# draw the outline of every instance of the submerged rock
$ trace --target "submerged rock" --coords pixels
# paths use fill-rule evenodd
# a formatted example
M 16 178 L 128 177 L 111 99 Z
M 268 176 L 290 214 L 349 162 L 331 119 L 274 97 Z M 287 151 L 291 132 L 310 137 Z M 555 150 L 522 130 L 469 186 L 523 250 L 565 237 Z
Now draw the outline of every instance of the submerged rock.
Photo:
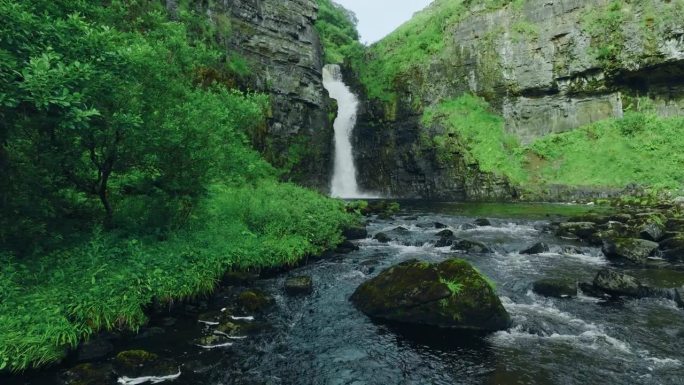
M 577 296 L 577 286 L 575 282 L 561 279 L 545 279 L 534 282 L 533 287 L 533 291 L 538 294 L 549 297 L 564 298 L 573 297 Z
M 284 286 L 286 293 L 290 295 L 304 295 L 313 293 L 313 279 L 309 276 L 299 276 L 286 279 Z
M 453 237 L 454 235 L 453 231 L 446 229 L 437 233 L 436 236 L 443 237 L 441 238 L 448 237 Z
M 273 305 L 275 302 L 272 297 L 269 296 L 265 293 L 259 290 L 248 290 L 241 292 L 237 299 L 237 304 L 244 310 L 249 313 L 260 312 Z
M 113 352 L 114 348 L 111 342 L 103 338 L 93 338 L 80 344 L 76 352 L 76 361 L 79 362 L 94 361 L 105 357 Z
M 454 242 L 454 237 L 442 237 L 435 243 L 435 247 L 446 247 L 451 246 Z
M 469 252 L 478 253 L 491 253 L 492 251 L 488 246 L 481 242 L 464 239 L 460 239 L 453 242 L 451 249 L 457 251 Z
M 343 241 L 340 245 L 339 244 L 335 250 L 335 252 L 342 254 L 346 254 L 359 250 L 359 247 L 355 244 L 348 240 L 345 241 Z
M 602 249 L 607 258 L 621 258 L 637 264 L 642 264 L 646 263 L 648 257 L 654 254 L 654 253 L 659 247 L 658 243 L 646 240 L 633 238 L 617 238 L 604 241 Z
M 539 242 L 535 244 L 524 250 L 520 251 L 520 254 L 529 254 L 527 255 L 546 253 L 544 252 L 549 252 L 549 247 L 546 243 L 542 242 Z
M 436 229 L 444 229 L 448 227 L 448 226 L 444 224 L 439 222 L 435 222 L 434 225 Z
M 624 296 L 637 297 L 642 294 L 642 286 L 639 280 L 627 274 L 618 272 L 611 270 L 601 270 L 594 279 L 594 287 L 608 294 L 616 296 Z
M 144 377 L 162 377 L 173 376 L 179 372 L 179 366 L 171 360 L 159 357 L 158 355 L 142 350 L 131 350 L 121 352 L 117 355 L 114 361 L 114 369 L 117 375 L 121 377 L 135 378 Z
M 502 305 L 491 284 L 467 262 L 459 259 L 453 259 L 435 265 L 415 260 L 407 261 L 384 271 L 374 278 L 361 285 L 351 297 L 352 302 L 363 312 L 371 317 L 387 321 L 436 327 L 480 331 L 493 331 L 507 328 L 510 324 L 510 317 Z
M 63 376 L 62 383 L 65 385 L 102 385 L 113 384 L 115 380 L 112 364 L 100 364 L 84 363 L 76 366 L 66 371 Z
M 377 233 L 373 238 L 374 239 L 381 243 L 388 243 L 392 240 L 391 239 L 387 234 L 380 232 L 381 233 Z
M 368 234 L 367 230 L 365 226 L 352 226 L 354 227 L 345 228 L 343 231 L 343 236 L 348 240 L 356 240 L 363 239 L 367 238 Z

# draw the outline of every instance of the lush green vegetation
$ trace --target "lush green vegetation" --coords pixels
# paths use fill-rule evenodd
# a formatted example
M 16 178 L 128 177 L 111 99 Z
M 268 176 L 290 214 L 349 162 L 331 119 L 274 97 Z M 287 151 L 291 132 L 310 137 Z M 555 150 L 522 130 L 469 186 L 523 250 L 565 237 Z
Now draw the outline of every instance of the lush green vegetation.
M 349 58 L 359 56 L 364 49 L 359 40 L 358 32 L 356 28 L 357 22 L 356 16 L 350 11 L 331 0 L 318 0 L 319 11 L 317 20 L 315 25 L 321 38 L 321 42 L 324 48 L 325 62 L 328 64 L 342 64 Z
M 516 137 L 505 131 L 503 118 L 493 113 L 488 104 L 482 99 L 468 93 L 458 98 L 440 103 L 427 109 L 424 113 L 422 123 L 426 126 L 437 124 L 445 131 L 441 134 L 435 135 L 428 139 L 427 145 L 436 148 L 438 157 L 441 162 L 446 163 L 455 156 L 465 156 L 468 163 L 478 163 L 481 170 L 507 177 L 514 182 L 521 183 L 525 181 L 527 177 L 522 160 L 522 149 Z
M 661 118 L 656 115 L 648 98 L 635 99 L 623 118 L 605 120 L 569 132 L 550 135 L 539 139 L 526 147 L 522 146 L 514 135 L 506 133 L 503 119 L 494 113 L 483 99 L 467 94 L 458 98 L 443 102 L 426 110 L 423 117 L 423 124 L 428 127 L 437 127 L 444 132 L 429 138 L 425 136 L 423 145 L 436 148 L 440 162 L 446 162 L 455 157 L 464 157 L 468 163 L 477 163 L 481 170 L 503 176 L 522 187 L 533 191 L 550 184 L 577 186 L 620 187 L 635 183 L 672 190 L 681 189 L 684 184 L 684 155 L 675 150 L 684 144 L 681 134 L 684 130 L 684 117 Z
M 59 361 L 65 350 L 100 329 L 136 328 L 145 322 L 144 308 L 154 301 L 162 303 L 208 293 L 227 269 L 257 268 L 294 263 L 340 242 L 340 228 L 353 222 L 341 203 L 295 186 L 276 182 L 278 172 L 250 147 L 250 134 L 265 124 L 269 98 L 234 90 L 235 81 L 249 72 L 241 57 L 223 53 L 218 42 L 229 26 L 225 20 L 209 18 L 183 1 L 173 22 L 160 2 L 129 0 L 100 1 L 0 0 L 0 169 L 0 370 L 19 370 Z
M 511 3 L 517 8 L 525 1 L 521 0 L 489 0 L 476 2 L 472 0 L 436 0 L 424 10 L 418 13 L 410 20 L 379 42 L 369 47 L 364 57 L 355 57 L 354 62 L 354 67 L 357 71 L 369 97 L 377 99 L 390 104 L 396 102 L 396 85 L 402 78 L 414 76 L 416 72 L 425 70 L 429 63 L 448 53 L 447 49 L 450 45 L 450 29 L 469 14 L 471 7 L 476 4 L 482 4 L 487 9 L 497 9 Z

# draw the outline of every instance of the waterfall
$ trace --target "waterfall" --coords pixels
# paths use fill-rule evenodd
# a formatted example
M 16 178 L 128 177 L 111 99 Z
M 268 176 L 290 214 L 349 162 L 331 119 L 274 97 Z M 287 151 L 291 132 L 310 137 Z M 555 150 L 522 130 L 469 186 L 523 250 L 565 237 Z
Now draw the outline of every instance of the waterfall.
M 352 93 L 343 81 L 339 65 L 326 65 L 323 70 L 323 84 L 331 97 L 337 101 L 338 107 L 338 113 L 334 125 L 334 140 L 335 144 L 334 159 L 334 169 L 331 184 L 331 196 L 341 198 L 371 198 L 371 196 L 360 192 L 357 184 L 351 139 L 352 131 L 356 123 L 358 100 L 356 95 Z

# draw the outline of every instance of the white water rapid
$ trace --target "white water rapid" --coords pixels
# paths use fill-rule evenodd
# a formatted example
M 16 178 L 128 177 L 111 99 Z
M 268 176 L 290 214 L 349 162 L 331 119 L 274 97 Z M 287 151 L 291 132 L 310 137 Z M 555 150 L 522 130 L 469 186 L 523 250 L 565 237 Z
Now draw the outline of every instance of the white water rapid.
M 338 114 L 334 123 L 335 143 L 335 153 L 333 177 L 331 184 L 331 196 L 339 198 L 372 198 L 372 196 L 359 191 L 356 176 L 356 170 L 353 157 L 351 138 L 352 131 L 356 123 L 358 100 L 356 95 L 352 93 L 343 81 L 339 65 L 326 65 L 323 70 L 323 85 L 329 93 L 331 98 L 336 99 L 338 106 Z

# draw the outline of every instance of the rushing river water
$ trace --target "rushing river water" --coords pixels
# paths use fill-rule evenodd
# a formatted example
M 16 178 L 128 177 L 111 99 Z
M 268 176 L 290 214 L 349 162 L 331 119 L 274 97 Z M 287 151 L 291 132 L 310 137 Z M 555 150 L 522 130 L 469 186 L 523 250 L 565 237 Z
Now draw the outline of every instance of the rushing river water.
M 143 347 L 179 359 L 183 374 L 174 384 L 240 385 L 275 384 L 311 385 L 478 384 L 684 384 L 684 312 L 671 301 L 658 299 L 606 301 L 581 295 L 574 299 L 549 299 L 531 293 L 531 283 L 540 278 L 566 278 L 589 283 L 598 270 L 609 265 L 600 250 L 557 238 L 544 230 L 554 216 L 576 214 L 578 207 L 557 205 L 502 205 L 404 204 L 402 211 L 394 220 L 373 220 L 368 224 L 369 233 L 386 232 L 398 240 L 383 245 L 371 239 L 360 241 L 361 250 L 320 260 L 285 274 L 257 281 L 256 286 L 274 296 L 277 305 L 254 320 L 268 324 L 268 328 L 225 349 L 203 351 L 189 344 L 187 339 L 200 328 L 194 319 L 180 321 L 166 328 L 177 332 L 122 343 L 126 348 Z M 453 257 L 465 258 L 495 281 L 498 293 L 514 321 L 511 329 L 481 337 L 471 337 L 438 331 L 427 333 L 409 328 L 397 328 L 373 322 L 353 307 L 348 298 L 360 284 L 386 268 L 411 258 L 436 262 Z M 445 224 L 460 237 L 484 242 L 495 250 L 494 254 L 459 254 L 446 248 L 436 248 L 435 221 Z M 281 289 L 286 276 L 312 275 L 315 285 L 314 295 L 301 297 L 286 297 Z M 519 251 L 540 240 L 551 245 L 551 252 L 538 255 L 520 255 Z M 490 218 L 492 225 L 465 230 L 463 226 L 478 217 Z M 568 254 L 562 250 L 569 245 L 580 249 Z M 392 231 L 401 225 L 409 231 Z M 674 270 L 669 276 L 683 277 Z M 33 382 L 10 382 L 38 384 L 44 380 Z

